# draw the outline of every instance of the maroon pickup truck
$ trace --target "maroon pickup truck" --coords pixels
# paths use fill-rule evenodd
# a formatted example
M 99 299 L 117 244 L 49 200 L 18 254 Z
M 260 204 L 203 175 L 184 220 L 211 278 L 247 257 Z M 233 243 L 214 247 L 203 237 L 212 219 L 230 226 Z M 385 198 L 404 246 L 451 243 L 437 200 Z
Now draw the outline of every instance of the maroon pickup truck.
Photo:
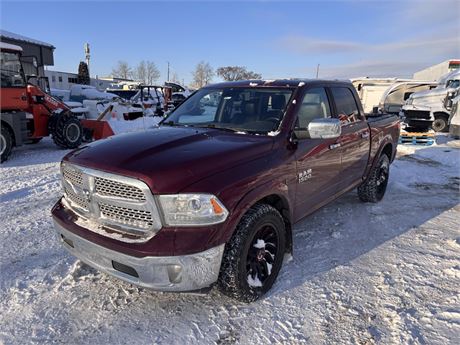
M 51 210 L 59 240 L 66 249 L 86 263 L 102 271 L 134 284 L 163 291 L 189 291 L 207 288 L 216 283 L 225 294 L 244 301 L 254 301 L 271 288 L 282 265 L 284 255 L 293 251 L 292 224 L 356 187 L 363 202 L 378 202 L 384 196 L 389 176 L 389 165 L 394 160 L 399 134 L 399 122 L 396 116 L 381 114 L 365 115 L 355 90 L 349 81 L 290 80 L 244 81 L 216 84 L 198 90 L 161 122 L 159 126 L 145 132 L 120 135 L 86 145 L 68 154 L 61 163 L 64 195 Z

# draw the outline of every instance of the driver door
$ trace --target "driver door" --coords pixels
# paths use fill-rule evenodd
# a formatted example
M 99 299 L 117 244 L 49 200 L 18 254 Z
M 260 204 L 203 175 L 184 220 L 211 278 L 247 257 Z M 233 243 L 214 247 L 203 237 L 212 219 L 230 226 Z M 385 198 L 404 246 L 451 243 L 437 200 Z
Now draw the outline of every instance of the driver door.
M 295 199 L 295 209 L 294 216 L 297 221 L 312 212 L 333 197 L 338 190 L 338 186 L 341 163 L 341 156 L 335 145 L 336 139 L 304 139 L 298 141 L 296 152 L 296 162 L 297 184 Z M 307 128 L 309 123 L 315 119 L 332 117 L 331 109 L 328 96 L 324 87 L 316 87 L 311 89 L 306 90 L 297 117 L 296 127 L 301 128 Z

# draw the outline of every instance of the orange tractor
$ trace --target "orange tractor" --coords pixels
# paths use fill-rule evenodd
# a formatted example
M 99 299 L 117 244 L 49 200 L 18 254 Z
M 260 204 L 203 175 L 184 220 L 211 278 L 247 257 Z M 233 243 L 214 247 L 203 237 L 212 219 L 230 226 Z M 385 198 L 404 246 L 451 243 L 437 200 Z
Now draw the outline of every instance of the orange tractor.
M 15 45 L 0 42 L 1 93 L 0 98 L 1 124 L 0 149 L 2 162 L 8 158 L 14 146 L 19 146 L 25 143 L 36 143 L 46 136 L 51 135 L 56 145 L 61 148 L 73 149 L 80 145 L 84 137 L 99 139 L 104 136 L 114 135 L 109 125 L 106 121 L 86 120 L 80 121 L 63 102 L 51 96 L 40 87 L 27 81 L 23 69 L 21 61 L 22 48 Z M 100 135 L 104 131 L 104 135 Z

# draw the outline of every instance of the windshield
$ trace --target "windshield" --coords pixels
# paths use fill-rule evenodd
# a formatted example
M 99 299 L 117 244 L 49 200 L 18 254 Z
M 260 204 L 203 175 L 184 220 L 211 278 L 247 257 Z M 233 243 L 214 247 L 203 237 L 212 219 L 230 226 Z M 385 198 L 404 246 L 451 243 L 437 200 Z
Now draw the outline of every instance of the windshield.
M 25 87 L 25 81 L 23 77 L 21 65 L 18 54 L 2 51 L 0 53 L 1 79 L 1 87 Z
M 209 89 L 205 88 L 198 91 L 190 97 L 166 119 L 161 123 L 164 125 L 180 125 L 198 127 L 205 127 L 223 129 L 239 132 L 267 134 L 269 132 L 277 130 L 282 119 L 284 112 L 294 90 L 285 88 L 280 89 L 272 88 L 217 88 Z

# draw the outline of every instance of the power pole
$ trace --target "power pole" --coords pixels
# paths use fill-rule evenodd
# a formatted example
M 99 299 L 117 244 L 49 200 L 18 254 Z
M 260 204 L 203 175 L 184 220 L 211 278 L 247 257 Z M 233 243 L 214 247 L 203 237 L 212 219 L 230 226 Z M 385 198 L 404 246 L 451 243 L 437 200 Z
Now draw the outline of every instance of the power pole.
M 168 60 L 167 65 L 167 81 L 171 80 L 169 79 L 170 77 L 170 64 Z
M 316 75 L 317 80 L 319 76 L 319 72 L 320 64 L 317 64 Z

